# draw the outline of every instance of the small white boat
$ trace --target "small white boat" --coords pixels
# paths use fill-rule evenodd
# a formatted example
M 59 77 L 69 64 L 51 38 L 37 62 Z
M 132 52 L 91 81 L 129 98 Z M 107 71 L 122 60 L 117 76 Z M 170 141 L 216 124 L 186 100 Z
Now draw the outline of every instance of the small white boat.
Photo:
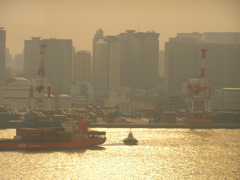
M 131 131 L 131 128 L 127 138 L 124 139 L 123 142 L 125 145 L 137 145 L 138 144 L 138 140 L 135 138 L 134 137 Z

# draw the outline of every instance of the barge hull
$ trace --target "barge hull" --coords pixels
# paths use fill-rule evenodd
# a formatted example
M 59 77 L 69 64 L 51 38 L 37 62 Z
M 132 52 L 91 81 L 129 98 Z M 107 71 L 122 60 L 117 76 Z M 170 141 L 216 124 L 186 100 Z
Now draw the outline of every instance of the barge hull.
M 37 149 L 64 148 L 74 148 L 89 147 L 98 145 L 103 144 L 106 140 L 106 138 L 99 138 L 95 139 L 73 139 L 69 141 L 59 141 L 43 142 L 45 141 L 39 142 L 41 141 L 37 142 L 31 141 L 33 142 L 21 140 L 1 140 L 0 143 L 0 150 L 8 150 L 13 149 L 11 150 Z

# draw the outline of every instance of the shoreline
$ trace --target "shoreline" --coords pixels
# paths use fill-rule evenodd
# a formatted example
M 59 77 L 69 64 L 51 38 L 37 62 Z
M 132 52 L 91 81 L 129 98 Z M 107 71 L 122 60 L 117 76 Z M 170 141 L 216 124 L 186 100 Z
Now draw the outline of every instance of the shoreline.
M 240 124 L 192 124 L 174 123 L 170 124 L 154 123 L 93 123 L 88 126 L 91 128 L 175 128 L 180 129 L 178 128 L 195 129 L 240 129 Z
M 240 129 L 240 123 L 235 124 L 231 123 L 227 124 L 197 124 L 177 123 L 155 123 L 141 122 L 121 123 L 111 123 L 99 122 L 97 123 L 92 123 L 87 126 L 90 128 L 178 128 L 199 129 Z M 33 123 L 25 122 L 0 122 L 0 129 L 5 129 L 26 128 L 44 128 L 57 127 L 61 127 L 61 122 L 31 122 Z

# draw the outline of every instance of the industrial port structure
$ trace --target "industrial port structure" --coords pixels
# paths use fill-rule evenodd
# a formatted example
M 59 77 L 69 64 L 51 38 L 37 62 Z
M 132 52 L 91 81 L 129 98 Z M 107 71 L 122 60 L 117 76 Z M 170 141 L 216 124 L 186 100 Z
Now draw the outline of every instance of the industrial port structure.
M 207 49 L 201 49 L 202 53 L 201 71 L 200 74 L 199 79 L 191 79 L 189 80 L 188 89 L 188 97 L 187 97 L 189 116 L 188 114 L 188 119 L 190 123 L 200 122 L 201 123 L 209 123 L 211 122 L 210 117 L 210 107 L 211 95 L 211 91 L 210 93 L 211 88 L 208 82 L 205 78 L 205 63 L 206 53 Z

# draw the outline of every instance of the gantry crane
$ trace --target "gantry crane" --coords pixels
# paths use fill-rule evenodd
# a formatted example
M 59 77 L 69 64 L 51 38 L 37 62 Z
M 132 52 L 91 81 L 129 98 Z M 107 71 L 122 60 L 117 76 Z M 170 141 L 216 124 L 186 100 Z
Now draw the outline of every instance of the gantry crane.
M 50 111 L 51 93 L 51 87 L 47 78 L 44 68 L 44 63 L 45 47 L 48 45 L 44 44 L 40 44 L 40 54 L 41 58 L 39 67 L 37 75 L 32 81 L 32 85 L 30 89 L 31 107 L 31 111 L 33 107 L 33 95 L 34 90 L 36 91 L 37 95 L 37 106 L 39 107 L 43 107 L 43 94 L 45 90 L 45 93 L 47 89 L 48 99 L 48 108 Z
M 208 82 L 205 78 L 205 61 L 207 49 L 201 49 L 202 53 L 201 66 L 201 70 L 200 74 L 199 79 L 190 79 L 188 83 L 188 95 L 187 99 L 188 105 L 188 117 L 189 123 L 209 123 L 211 122 L 210 117 L 211 113 L 210 110 L 211 92 L 211 88 Z

